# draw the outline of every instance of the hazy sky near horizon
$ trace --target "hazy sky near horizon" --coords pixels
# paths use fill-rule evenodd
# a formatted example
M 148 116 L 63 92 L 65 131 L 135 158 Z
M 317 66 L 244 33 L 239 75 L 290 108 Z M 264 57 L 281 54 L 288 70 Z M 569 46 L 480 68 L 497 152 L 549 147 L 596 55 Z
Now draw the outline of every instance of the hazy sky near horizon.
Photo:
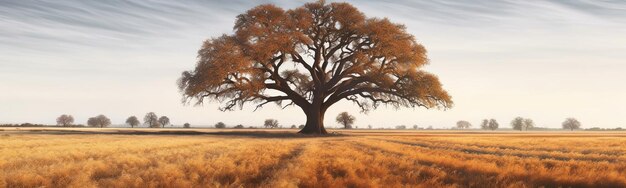
M 557 1 L 474 0 L 438 1 L 387 0 L 377 1 L 349 1 L 369 17 L 386 17 L 395 22 L 405 24 L 410 32 L 427 48 L 431 63 L 424 69 L 437 75 L 454 99 L 455 106 L 449 110 L 406 109 L 380 108 L 367 114 L 360 114 L 357 107 L 348 102 L 338 103 L 327 112 L 325 122 L 328 127 L 337 126 L 333 118 L 342 110 L 358 115 L 356 126 L 392 127 L 399 124 L 440 127 L 451 127 L 459 120 L 469 120 L 476 128 L 482 118 L 496 118 L 504 128 L 516 115 L 534 119 L 537 126 L 557 128 L 566 117 L 577 117 L 585 127 L 626 127 L 626 1 L 563 0 Z M 270 104 L 254 113 L 252 105 L 238 111 L 224 112 L 217 110 L 218 103 L 208 103 L 203 106 L 183 105 L 176 84 L 181 72 L 194 68 L 197 52 L 203 40 L 231 32 L 236 16 L 257 5 L 271 3 L 287 9 L 303 5 L 307 1 L 245 1 L 241 0 L 193 1 L 148 0 L 144 1 L 85 1 L 81 0 L 47 1 L 24 0 L 20 1 L 0 0 L 0 123 L 20 123 L 25 122 L 55 124 L 55 118 L 64 113 L 73 115 L 78 123 L 84 124 L 88 118 L 101 114 L 107 115 L 116 124 L 122 124 L 128 116 L 134 115 L 141 118 L 147 111 L 169 116 L 174 124 L 212 125 L 221 120 L 229 125 L 241 124 L 259 126 L 265 118 L 276 118 L 282 125 L 303 124 L 305 119 L 299 108 L 291 107 L 283 110 Z

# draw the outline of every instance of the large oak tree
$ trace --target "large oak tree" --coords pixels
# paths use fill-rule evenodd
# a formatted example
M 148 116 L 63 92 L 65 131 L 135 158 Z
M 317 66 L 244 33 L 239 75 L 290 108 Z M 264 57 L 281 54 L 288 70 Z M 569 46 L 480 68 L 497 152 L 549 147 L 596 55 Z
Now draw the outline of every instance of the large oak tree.
M 387 19 L 368 18 L 349 3 L 334 3 L 326 4 L 323 0 L 290 10 L 284 10 L 271 4 L 258 6 L 237 17 L 234 28 L 234 34 L 222 36 L 205 41 L 198 53 L 198 60 L 194 70 L 183 72 L 178 84 L 186 103 L 195 99 L 196 104 L 202 104 L 205 99 L 216 100 L 222 103 L 221 110 L 232 110 L 237 107 L 241 108 L 248 103 L 256 103 L 258 108 L 269 103 L 275 103 L 282 106 L 294 105 L 300 107 L 307 116 L 306 124 L 300 133 L 326 134 L 323 122 L 325 113 L 330 106 L 344 99 L 356 103 L 364 112 L 384 104 L 397 108 L 403 107 L 449 108 L 452 104 L 451 98 L 442 86 L 437 77 L 420 69 L 428 62 L 425 48 L 410 34 L 406 30 L 405 26 L 391 22 Z

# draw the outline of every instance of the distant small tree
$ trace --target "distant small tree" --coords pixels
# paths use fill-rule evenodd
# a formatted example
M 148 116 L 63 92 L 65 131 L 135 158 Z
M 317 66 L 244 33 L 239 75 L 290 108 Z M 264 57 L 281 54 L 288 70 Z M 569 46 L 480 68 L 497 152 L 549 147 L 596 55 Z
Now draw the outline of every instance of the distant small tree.
M 305 126 L 306 125 L 302 124 L 298 126 L 298 129 L 301 129 L 305 127 Z
M 298 127 L 295 125 L 291 125 L 290 129 L 291 128 L 292 129 L 296 129 Z
M 570 129 L 572 132 L 575 129 L 579 129 L 581 126 L 581 124 L 577 119 L 573 118 L 567 118 L 562 124 L 563 129 Z
M 494 119 L 490 119 L 488 125 L 489 129 L 494 130 L 498 129 L 499 127 L 499 126 L 498 122 Z
M 516 117 L 515 119 L 511 121 L 511 127 L 515 130 L 517 130 L 522 131 L 524 127 L 524 118 L 520 117 Z
M 152 128 L 156 128 L 160 127 L 159 121 L 158 120 L 158 116 L 153 112 L 148 112 L 144 117 L 144 124 L 148 125 L 148 127 Z
M 345 129 L 352 129 L 352 125 L 353 125 L 356 119 L 355 117 L 351 115 L 346 112 L 341 112 L 336 118 L 336 122 L 341 124 L 343 125 Z
M 394 128 L 396 129 L 402 130 L 406 129 L 406 125 L 399 125 Z
M 266 119 L 264 122 L 264 127 L 269 128 L 277 128 L 279 125 L 278 121 L 274 119 Z
M 460 129 L 467 129 L 471 127 L 472 126 L 470 122 L 462 120 L 460 122 L 459 120 L 456 124 L 456 127 Z
M 222 122 L 219 122 L 214 125 L 215 127 L 216 128 L 221 128 L 219 129 L 223 128 L 226 128 L 226 124 Z
M 533 120 L 531 119 L 524 119 L 524 129 L 527 130 L 534 128 L 535 125 Z
M 429 130 L 433 130 L 434 128 L 431 126 L 429 126 L 425 129 Z
M 69 115 L 63 114 L 56 119 L 57 125 L 60 125 L 66 127 L 70 126 L 74 123 L 74 119 L 73 116 Z
M 166 116 L 161 116 L 158 120 L 159 124 L 164 128 L 165 126 L 170 124 L 170 119 Z
M 92 127 L 98 127 L 102 128 L 104 127 L 108 127 L 111 123 L 110 119 L 103 115 L 99 115 L 95 117 L 93 117 L 88 119 L 87 124 Z
M 418 129 L 419 128 L 418 125 L 415 125 L 414 124 L 413 129 Z
M 239 124 L 233 127 L 236 129 L 242 129 L 245 127 L 243 125 Z
M 481 124 L 481 129 L 487 130 L 490 129 L 489 125 L 489 121 L 488 119 L 484 119 Z
M 518 117 L 511 121 L 511 127 L 515 130 L 520 130 L 518 131 L 527 130 L 534 128 L 534 123 L 532 119 L 527 119 L 520 117 Z
M 182 126 L 185 128 L 190 128 L 190 124 L 188 123 L 186 123 Z
M 134 126 L 138 126 L 140 123 L 140 122 L 136 116 L 131 116 L 127 118 L 126 123 L 127 124 L 131 126 L 131 128 L 134 128 Z
M 98 127 L 96 118 L 94 117 L 92 117 L 88 119 L 87 124 L 88 126 L 93 127 Z
M 373 128 L 372 125 L 368 125 L 368 129 L 372 129 Z

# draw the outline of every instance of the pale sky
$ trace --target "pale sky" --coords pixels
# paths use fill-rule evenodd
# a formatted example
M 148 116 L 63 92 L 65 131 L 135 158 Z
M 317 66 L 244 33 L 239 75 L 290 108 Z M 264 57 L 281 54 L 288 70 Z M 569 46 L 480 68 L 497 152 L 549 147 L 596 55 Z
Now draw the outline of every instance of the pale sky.
M 338 103 L 327 112 L 325 123 L 327 127 L 335 127 L 334 117 L 342 110 L 357 115 L 356 126 L 393 127 L 397 125 L 451 127 L 459 120 L 468 120 L 477 128 L 481 119 L 495 117 L 503 128 L 516 116 L 531 118 L 541 127 L 559 128 L 566 117 L 574 117 L 580 120 L 584 127 L 626 127 L 626 2 L 620 0 L 502 1 L 483 0 L 431 1 L 389 0 L 373 1 L 349 1 L 369 17 L 387 17 L 393 22 L 405 24 L 408 29 L 427 50 L 431 63 L 424 69 L 438 75 L 445 88 L 452 96 L 456 106 L 449 110 L 406 109 L 380 108 L 367 114 L 359 114 L 359 108 L 348 102 Z M 217 110 L 218 103 L 208 103 L 203 106 L 183 105 L 175 82 L 183 71 L 193 69 L 197 52 L 203 40 L 231 32 L 236 16 L 259 4 L 272 3 L 287 9 L 303 5 L 305 1 L 243 1 L 239 0 L 197 1 L 175 1 L 165 0 L 131 1 L 66 0 L 62 1 L 0 0 L 0 123 L 31 123 L 54 124 L 59 114 L 72 114 L 78 123 L 85 124 L 87 118 L 102 114 L 107 116 L 116 124 L 122 124 L 128 116 L 135 115 L 141 119 L 148 111 L 168 116 L 174 124 L 212 125 L 221 120 L 230 126 L 238 124 L 258 126 L 267 118 L 275 118 L 284 126 L 304 124 L 304 115 L 299 108 L 291 107 L 283 110 L 270 104 L 254 113 L 254 106 L 247 106 L 243 110 L 224 112 Z

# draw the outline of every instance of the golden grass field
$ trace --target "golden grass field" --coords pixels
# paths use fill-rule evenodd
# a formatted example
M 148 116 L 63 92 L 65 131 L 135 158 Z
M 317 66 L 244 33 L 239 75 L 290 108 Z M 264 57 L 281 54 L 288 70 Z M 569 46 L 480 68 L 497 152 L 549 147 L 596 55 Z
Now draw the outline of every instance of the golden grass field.
M 39 129 L 0 128 L 0 177 L 0 187 L 543 187 L 626 187 L 626 133 L 614 132 L 519 132 L 389 131 L 366 130 L 360 131 L 340 131 L 339 136 L 313 137 L 293 134 L 294 130 L 259 132 L 238 132 L 233 130 L 195 129 L 169 129 L 165 132 L 161 129 Z

